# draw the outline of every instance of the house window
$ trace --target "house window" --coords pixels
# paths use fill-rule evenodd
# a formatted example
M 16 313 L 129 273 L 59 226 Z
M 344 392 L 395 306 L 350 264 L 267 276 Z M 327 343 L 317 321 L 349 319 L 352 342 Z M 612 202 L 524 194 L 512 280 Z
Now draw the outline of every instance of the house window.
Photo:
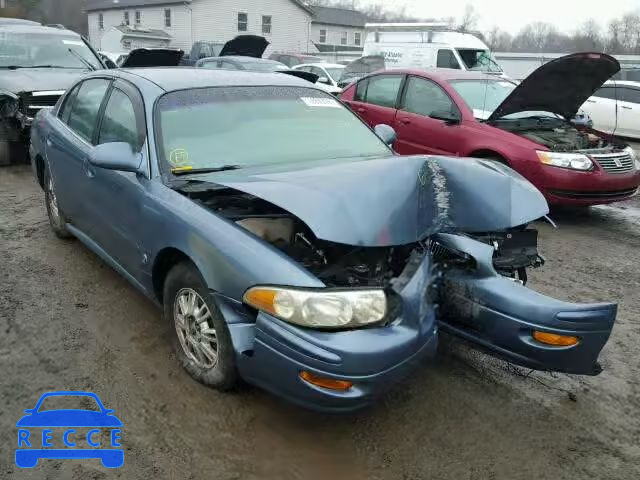
M 326 43 L 327 39 L 327 30 L 325 29 L 321 29 L 319 33 L 319 42 L 322 43 Z
M 165 9 L 164 12 L 164 21 L 165 27 L 171 27 L 172 25 L 171 9 Z
M 272 25 L 272 17 L 270 16 L 262 16 L 262 33 L 265 34 L 269 34 L 271 33 Z
M 248 29 L 248 14 L 246 13 L 238 13 L 237 17 L 237 21 L 238 25 L 237 24 L 238 31 L 247 31 Z
M 355 32 L 354 35 L 354 45 L 359 46 L 361 45 L 361 33 L 359 32 Z
M 135 24 L 137 25 L 141 24 L 141 12 L 139 11 L 135 11 Z
M 98 25 L 100 30 L 103 30 L 104 28 L 104 17 L 103 13 L 99 13 L 98 16 Z
M 129 12 L 127 11 L 125 11 L 123 15 L 124 24 L 126 25 L 130 25 L 130 21 Z
M 348 32 L 342 32 L 341 37 L 341 44 L 343 45 L 347 45 L 348 41 Z

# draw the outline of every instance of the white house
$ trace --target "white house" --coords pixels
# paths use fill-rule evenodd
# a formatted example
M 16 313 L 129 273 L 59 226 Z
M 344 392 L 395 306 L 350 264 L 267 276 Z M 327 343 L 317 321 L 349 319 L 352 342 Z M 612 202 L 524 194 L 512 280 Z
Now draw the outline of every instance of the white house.
M 349 9 L 329 7 L 316 7 L 312 7 L 315 13 L 311 29 L 311 39 L 316 48 L 321 52 L 362 52 L 364 43 L 364 33 L 367 20 L 366 16 L 361 12 Z
M 138 48 L 149 48 L 166 47 L 170 45 L 172 37 L 163 30 L 156 30 L 133 26 L 120 25 L 111 28 L 104 33 L 101 39 L 101 43 L 100 48 L 105 51 L 112 52 L 123 52 Z
M 313 10 L 299 0 L 184 0 L 180 1 L 162 0 L 87 0 L 88 24 L 89 38 L 93 46 L 100 50 L 106 50 L 103 41 L 112 28 L 122 25 L 157 31 L 163 31 L 171 37 L 170 46 L 180 48 L 189 52 L 194 41 L 210 41 L 223 43 L 241 34 L 252 34 L 265 36 L 271 44 L 267 53 L 271 51 L 296 52 L 316 51 L 311 38 Z

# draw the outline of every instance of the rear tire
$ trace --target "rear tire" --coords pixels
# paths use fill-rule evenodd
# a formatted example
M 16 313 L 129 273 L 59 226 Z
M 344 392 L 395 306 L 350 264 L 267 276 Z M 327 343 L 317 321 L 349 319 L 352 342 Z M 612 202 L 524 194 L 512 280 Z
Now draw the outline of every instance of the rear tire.
M 67 220 L 63 212 L 60 208 L 57 199 L 54 186 L 53 181 L 47 169 L 45 169 L 44 178 L 45 202 L 50 225 L 54 233 L 58 238 L 65 239 L 73 238 L 72 236 L 66 228 Z
M 165 279 L 163 298 L 164 316 L 171 326 L 173 341 L 177 359 L 186 371 L 198 382 L 221 391 L 227 391 L 237 386 L 238 380 L 234 351 L 229 331 L 226 323 L 198 270 L 191 262 L 185 261 L 173 267 Z

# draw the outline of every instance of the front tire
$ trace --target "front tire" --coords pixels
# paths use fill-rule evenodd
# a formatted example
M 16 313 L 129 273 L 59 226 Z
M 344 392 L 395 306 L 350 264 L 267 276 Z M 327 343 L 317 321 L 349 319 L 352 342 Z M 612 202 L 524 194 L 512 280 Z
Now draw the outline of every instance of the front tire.
M 58 202 L 53 181 L 47 169 L 44 174 L 44 180 L 45 200 L 48 217 L 51 228 L 57 237 L 63 239 L 68 239 L 72 237 L 66 227 L 67 220 L 64 214 L 60 208 Z
M 165 281 L 163 297 L 164 301 L 164 316 L 171 326 L 176 357 L 185 370 L 197 381 L 213 388 L 223 391 L 231 390 L 237 383 L 238 379 L 235 361 L 235 356 L 228 327 L 217 306 L 213 297 L 209 292 L 197 268 L 190 262 L 182 262 L 172 268 Z

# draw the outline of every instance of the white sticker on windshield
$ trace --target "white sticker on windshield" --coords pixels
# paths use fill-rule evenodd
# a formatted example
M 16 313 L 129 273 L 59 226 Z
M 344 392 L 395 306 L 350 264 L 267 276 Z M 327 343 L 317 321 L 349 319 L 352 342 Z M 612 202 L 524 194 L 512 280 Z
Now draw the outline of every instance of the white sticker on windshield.
M 336 100 L 329 98 L 307 97 L 302 97 L 300 98 L 308 107 L 315 107 L 336 108 L 340 108 L 340 104 Z
M 62 40 L 63 43 L 67 45 L 73 45 L 80 46 L 84 45 L 82 41 L 68 40 Z

